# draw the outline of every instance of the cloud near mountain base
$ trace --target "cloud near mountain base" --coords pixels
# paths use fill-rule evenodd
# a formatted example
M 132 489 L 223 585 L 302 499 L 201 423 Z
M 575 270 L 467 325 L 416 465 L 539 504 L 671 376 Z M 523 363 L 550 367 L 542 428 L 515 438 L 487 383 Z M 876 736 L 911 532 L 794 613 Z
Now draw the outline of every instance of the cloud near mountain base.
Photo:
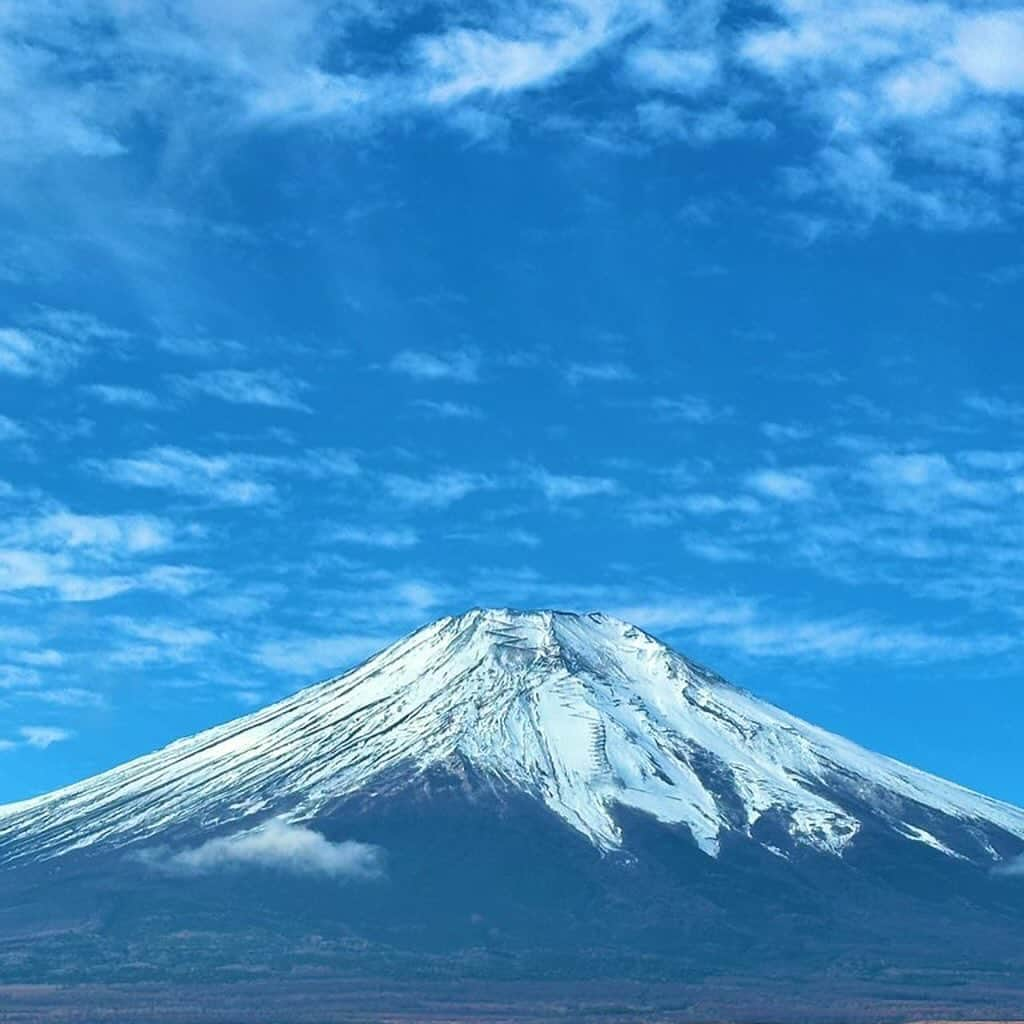
M 332 842 L 312 829 L 274 819 L 258 829 L 212 839 L 197 846 L 174 851 L 165 846 L 145 851 L 138 857 L 149 867 L 165 873 L 177 875 L 207 875 L 223 871 L 251 868 L 270 869 L 297 875 L 343 880 L 373 880 L 384 875 L 384 851 L 379 847 L 354 841 Z

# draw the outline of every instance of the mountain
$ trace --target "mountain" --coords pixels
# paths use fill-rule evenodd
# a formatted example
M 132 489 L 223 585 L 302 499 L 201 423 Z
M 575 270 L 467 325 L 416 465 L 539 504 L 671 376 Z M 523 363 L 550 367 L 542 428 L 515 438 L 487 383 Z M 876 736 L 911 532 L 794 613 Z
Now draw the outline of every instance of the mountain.
M 839 857 L 866 827 L 882 828 L 904 840 L 978 863 L 999 863 L 1024 840 L 1024 812 L 858 747 L 775 708 L 686 659 L 642 631 L 606 615 L 478 610 L 429 625 L 346 673 L 257 712 L 66 789 L 0 810 L 0 862 L 50 858 L 99 844 L 113 848 L 144 842 L 177 826 L 220 828 L 285 813 L 292 822 L 314 819 L 333 803 L 382 782 L 412 784 L 428 769 L 467 767 L 538 801 L 604 852 L 623 848 L 617 811 L 631 807 L 667 824 L 685 825 L 702 851 L 715 858 L 725 834 L 738 834 L 783 856 L 793 843 Z
M 713 976 L 734 978 L 740 1015 L 748 993 L 788 975 L 805 989 L 825 976 L 844 1006 L 896 1006 L 894 990 L 932 1010 L 936 983 L 976 1010 L 1021 1000 L 1024 894 L 1010 869 L 1024 849 L 1024 811 L 881 756 L 791 716 L 683 657 L 634 626 L 600 614 L 476 610 L 428 625 L 354 669 L 266 708 L 59 791 L 0 809 L 0 980 L 179 978 L 203 971 L 327 972 L 364 975 L 583 980 L 601 975 L 694 986 Z M 938 950 L 935 935 L 957 938 Z

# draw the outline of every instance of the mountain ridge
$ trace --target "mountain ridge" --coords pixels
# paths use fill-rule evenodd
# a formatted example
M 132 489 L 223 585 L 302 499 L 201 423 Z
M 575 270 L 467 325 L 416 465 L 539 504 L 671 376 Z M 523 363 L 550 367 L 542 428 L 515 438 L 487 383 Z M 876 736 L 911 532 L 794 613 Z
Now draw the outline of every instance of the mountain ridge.
M 278 815 L 297 822 L 313 821 L 334 804 L 396 775 L 410 786 L 429 768 L 442 767 L 460 757 L 485 774 L 537 800 L 605 853 L 623 847 L 618 817 L 626 809 L 687 829 L 702 852 L 716 858 L 724 835 L 741 836 L 786 859 L 801 848 L 839 858 L 865 828 L 878 828 L 950 858 L 995 866 L 1017 854 L 1024 837 L 1024 811 L 869 751 L 793 716 L 682 656 L 641 629 L 601 613 L 475 609 L 425 625 L 347 672 L 303 689 L 282 701 L 60 790 L 0 808 L 0 864 L 44 860 L 97 847 L 120 848 L 155 841 L 171 829 L 187 826 L 199 833 L 250 828 Z

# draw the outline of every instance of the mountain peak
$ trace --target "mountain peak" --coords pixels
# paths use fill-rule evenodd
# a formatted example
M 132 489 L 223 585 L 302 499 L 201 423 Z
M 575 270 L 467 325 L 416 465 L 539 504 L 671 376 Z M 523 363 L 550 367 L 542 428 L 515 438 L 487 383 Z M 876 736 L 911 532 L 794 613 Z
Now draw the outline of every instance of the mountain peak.
M 755 842 L 785 856 L 800 846 L 840 857 L 865 829 L 885 830 L 950 857 L 992 862 L 1024 834 L 1024 812 L 910 768 L 801 721 L 718 678 L 633 625 L 602 614 L 480 608 L 434 622 L 387 648 L 350 672 L 298 692 L 284 701 L 57 792 L 0 810 L 0 860 L 50 857 L 97 844 L 144 843 L 176 826 L 205 830 L 244 827 L 279 814 L 310 821 L 346 799 L 382 785 L 419 786 L 429 770 L 453 770 L 464 763 L 494 782 L 534 798 L 604 851 L 624 844 L 618 813 L 625 807 L 687 829 L 703 852 L 716 857 L 726 837 Z
M 436 637 L 443 644 L 452 644 L 465 658 L 472 649 L 482 658 L 495 659 L 508 667 L 507 682 L 515 683 L 519 673 L 531 668 L 534 678 L 530 681 L 535 685 L 545 682 L 544 668 L 550 669 L 556 665 L 574 672 L 603 672 L 624 682 L 644 668 L 644 661 L 655 661 L 664 666 L 685 667 L 689 671 L 672 673 L 684 684 L 691 673 L 701 675 L 706 682 L 724 682 L 672 650 L 664 644 L 632 624 L 598 611 L 583 613 L 549 609 L 474 608 L 460 615 L 442 618 L 413 634 L 409 639 Z

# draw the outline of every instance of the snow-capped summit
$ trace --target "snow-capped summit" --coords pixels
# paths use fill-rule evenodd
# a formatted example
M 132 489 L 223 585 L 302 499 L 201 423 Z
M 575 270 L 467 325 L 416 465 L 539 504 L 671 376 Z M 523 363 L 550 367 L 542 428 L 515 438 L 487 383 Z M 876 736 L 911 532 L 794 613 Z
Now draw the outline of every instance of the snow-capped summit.
M 477 609 L 424 627 L 345 674 L 314 685 L 268 708 L 170 745 L 165 749 L 51 794 L 0 809 L 0 862 L 48 859 L 78 849 L 153 841 L 177 826 L 206 830 L 249 827 L 272 815 L 311 821 L 346 797 L 396 785 L 412 785 L 429 770 L 468 765 L 480 775 L 535 798 L 602 850 L 615 850 L 624 842 L 616 811 L 627 807 L 689 830 L 702 850 L 716 857 L 726 836 L 747 838 L 785 856 L 787 846 L 841 855 L 868 824 L 956 858 L 981 862 L 999 860 L 1000 838 L 1024 839 L 1024 812 L 851 744 L 767 704 L 678 654 L 640 629 L 602 614 Z

